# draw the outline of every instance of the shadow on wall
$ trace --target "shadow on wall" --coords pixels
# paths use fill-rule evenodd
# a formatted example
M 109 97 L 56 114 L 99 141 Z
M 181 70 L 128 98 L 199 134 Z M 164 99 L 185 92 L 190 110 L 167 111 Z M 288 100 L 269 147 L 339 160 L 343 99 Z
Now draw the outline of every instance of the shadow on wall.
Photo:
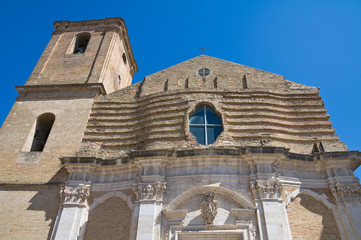
M 29 201 L 30 205 L 27 209 L 29 211 L 41 211 L 45 212 L 45 219 L 38 219 L 34 220 L 35 223 L 39 221 L 46 221 L 46 222 L 50 221 L 48 225 L 49 229 L 47 239 L 50 239 L 51 235 L 58 212 L 60 203 L 60 189 L 63 185 L 67 178 L 68 174 L 65 168 L 61 168 L 51 179 L 46 185 L 35 186 L 30 188 L 28 186 L 25 190 L 32 191 L 38 191 Z
M 331 209 L 328 209 L 322 202 L 318 201 L 312 197 L 307 195 L 301 194 L 294 199 L 289 205 L 287 209 L 290 225 L 292 236 L 295 240 L 301 239 L 334 240 L 341 239 L 339 234 L 335 220 Z
M 129 238 L 131 221 L 132 215 L 132 211 L 124 200 L 119 197 L 114 196 L 97 205 L 94 209 L 89 212 L 89 216 L 88 221 L 86 226 L 85 237 L 86 240 L 100 240 L 112 240 L 116 239 L 121 240 L 128 240 Z
M 67 177 L 67 172 L 61 169 L 52 179 L 57 180 L 46 184 L 8 184 L 0 185 L 0 224 L 2 228 L 0 232 L 0 239 L 50 239 L 53 226 L 56 220 L 58 212 L 60 200 L 59 190 L 61 186 Z

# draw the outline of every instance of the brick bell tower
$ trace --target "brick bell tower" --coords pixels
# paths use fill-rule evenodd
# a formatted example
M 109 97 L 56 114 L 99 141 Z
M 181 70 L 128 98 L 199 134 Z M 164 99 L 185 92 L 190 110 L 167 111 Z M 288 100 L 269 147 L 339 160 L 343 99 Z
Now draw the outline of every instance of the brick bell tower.
M 128 36 L 127 28 L 123 19 L 118 17 L 98 20 L 82 21 L 54 21 L 54 31 L 51 39 L 25 85 L 16 87 L 19 94 L 14 105 L 6 119 L 0 131 L 0 167 L 3 171 L 0 175 L 0 183 L 36 184 L 55 183 L 64 181 L 66 173 L 59 171 L 60 167 L 59 157 L 73 154 L 78 150 L 89 116 L 94 99 L 101 94 L 105 95 L 130 85 L 134 74 L 138 69 L 132 51 Z
M 104 90 L 108 93 L 130 85 L 135 72 L 138 70 L 129 41 L 127 29 L 124 20 L 120 18 L 107 18 L 102 20 L 78 21 L 74 22 L 64 21 L 58 21 L 54 22 L 54 26 L 55 30 L 49 43 L 32 73 L 25 86 L 39 85 L 87 84 L 92 84 L 103 83 Z

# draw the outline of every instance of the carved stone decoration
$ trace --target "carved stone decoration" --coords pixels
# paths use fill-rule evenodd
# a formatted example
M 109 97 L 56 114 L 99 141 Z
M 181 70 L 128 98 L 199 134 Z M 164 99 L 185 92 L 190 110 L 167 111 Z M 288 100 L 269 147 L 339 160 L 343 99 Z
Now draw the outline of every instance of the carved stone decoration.
M 212 226 L 213 224 L 213 222 L 217 214 L 218 204 L 218 202 L 214 201 L 215 195 L 215 193 L 210 191 L 205 193 L 204 194 L 205 202 L 204 200 L 201 204 L 201 210 L 202 216 L 207 226 Z
M 254 239 L 256 239 L 257 235 L 257 230 L 253 223 L 250 225 L 250 231 L 253 238 Z
M 334 197 L 337 202 L 344 202 L 361 201 L 361 186 L 359 183 L 349 184 L 340 184 L 338 183 L 334 185 L 330 185 L 330 189 Z
M 260 141 L 260 144 L 262 147 L 267 146 L 270 141 L 270 140 L 262 138 Z
M 61 188 L 60 192 L 61 200 L 63 205 L 85 205 L 88 198 L 89 198 L 90 194 L 90 184 L 79 184 L 79 185 L 75 187 L 67 186 Z
M 253 194 L 255 199 L 281 199 L 282 195 L 282 191 L 283 187 L 282 183 L 277 180 L 264 181 L 258 180 L 255 182 L 250 182 L 250 188 Z
M 166 188 L 166 183 L 163 183 L 158 182 L 154 183 L 140 183 L 133 185 L 133 190 L 136 194 L 138 200 L 145 200 L 158 201 L 162 201 L 164 192 L 165 192 Z

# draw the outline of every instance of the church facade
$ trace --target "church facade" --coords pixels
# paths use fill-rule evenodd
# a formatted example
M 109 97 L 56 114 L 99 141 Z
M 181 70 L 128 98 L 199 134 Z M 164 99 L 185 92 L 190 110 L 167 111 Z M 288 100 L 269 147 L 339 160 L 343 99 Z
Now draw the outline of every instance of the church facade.
M 16 87 L 19 94 L 0 131 L 0 201 L 0 239 L 51 239 L 58 240 L 73 239 L 171 240 L 212 239 L 278 240 L 287 239 L 361 239 L 361 187 L 353 172 L 361 163 L 361 154 L 357 151 L 349 151 L 336 135 L 316 87 L 310 87 L 287 80 L 283 76 L 204 55 L 199 56 L 145 77 L 143 81 L 131 85 L 132 79 L 138 68 L 133 55 L 124 19 L 108 18 L 99 20 L 55 22 L 52 37 L 25 85 Z

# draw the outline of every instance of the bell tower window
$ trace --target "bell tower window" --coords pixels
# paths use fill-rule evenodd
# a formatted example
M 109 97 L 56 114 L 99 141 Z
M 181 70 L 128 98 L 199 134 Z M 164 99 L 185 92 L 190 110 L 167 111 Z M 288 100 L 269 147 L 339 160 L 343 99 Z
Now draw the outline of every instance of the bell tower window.
M 125 66 L 127 63 L 127 58 L 124 52 L 122 55 L 123 62 Z
M 201 105 L 196 108 L 194 113 L 190 116 L 189 121 L 189 129 L 192 134 L 196 137 L 197 142 L 203 145 L 208 145 L 214 143 L 219 135 L 223 131 L 222 126 L 222 122 L 221 117 L 219 117 L 211 107 L 207 105 Z
M 53 125 L 55 118 L 54 114 L 50 113 L 46 113 L 41 115 L 37 118 L 37 121 L 33 140 L 32 145 L 30 151 L 43 151 L 45 145 Z
M 89 42 L 91 35 L 91 34 L 86 32 L 84 33 L 80 33 L 82 34 L 77 35 L 74 47 L 74 49 L 73 53 L 76 54 L 83 54 L 85 51 Z

